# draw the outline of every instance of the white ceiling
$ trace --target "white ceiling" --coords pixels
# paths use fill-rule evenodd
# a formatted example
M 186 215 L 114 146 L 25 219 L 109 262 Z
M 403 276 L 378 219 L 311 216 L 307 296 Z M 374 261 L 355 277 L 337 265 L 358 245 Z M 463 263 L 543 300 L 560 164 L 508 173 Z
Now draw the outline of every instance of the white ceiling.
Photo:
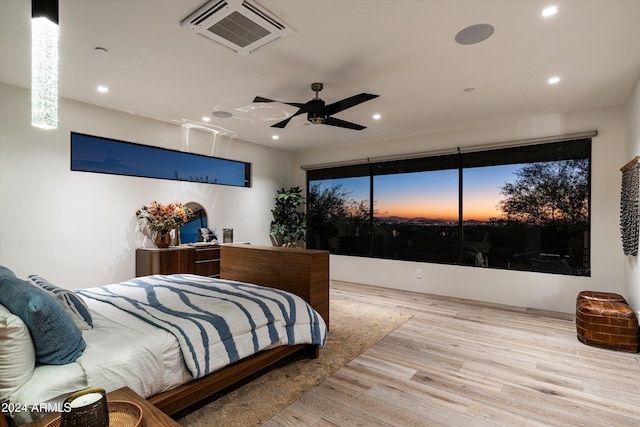
M 201 124 L 243 140 L 294 151 L 327 148 L 333 144 L 362 143 L 474 125 L 498 119 L 512 119 L 624 104 L 640 73 L 640 0 L 258 0 L 261 4 L 295 30 L 294 34 L 272 43 L 245 57 L 181 28 L 180 21 L 205 4 L 207 0 L 60 0 L 60 96 L 175 123 Z M 0 0 L 0 81 L 26 88 L 30 86 L 30 2 L 26 0 Z M 307 123 L 305 114 L 294 118 L 284 130 L 269 127 L 297 110 L 281 104 L 251 104 L 256 95 L 283 101 L 304 103 L 314 96 L 309 84 L 318 80 L 326 86 L 320 95 L 328 104 L 365 91 L 381 96 L 340 113 L 335 117 L 368 126 L 363 132 Z M 459 30 L 477 23 L 488 23 L 496 27 L 492 38 L 475 45 L 458 45 L 453 38 Z M 235 117 L 224 119 L 213 117 L 207 125 L 201 118 L 215 110 L 231 111 Z M 541 10 L 552 3 L 558 6 L 558 15 L 542 19 Z M 107 95 L 96 92 L 98 84 L 111 88 Z M 560 76 L 560 83 L 552 86 L 546 82 L 552 76 Z M 107 54 L 96 52 L 97 46 L 109 49 Z M 381 113 L 382 119 L 374 122 L 372 113 Z

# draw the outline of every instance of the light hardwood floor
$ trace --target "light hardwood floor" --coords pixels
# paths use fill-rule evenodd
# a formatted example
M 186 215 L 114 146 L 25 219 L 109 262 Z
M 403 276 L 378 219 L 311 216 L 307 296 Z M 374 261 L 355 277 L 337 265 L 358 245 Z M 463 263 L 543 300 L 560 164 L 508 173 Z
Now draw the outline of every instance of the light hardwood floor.
M 640 355 L 586 346 L 577 340 L 573 315 L 514 307 L 337 282 L 331 282 L 331 297 L 370 304 L 413 314 L 413 318 L 270 420 L 268 426 L 513 426 L 640 426 Z

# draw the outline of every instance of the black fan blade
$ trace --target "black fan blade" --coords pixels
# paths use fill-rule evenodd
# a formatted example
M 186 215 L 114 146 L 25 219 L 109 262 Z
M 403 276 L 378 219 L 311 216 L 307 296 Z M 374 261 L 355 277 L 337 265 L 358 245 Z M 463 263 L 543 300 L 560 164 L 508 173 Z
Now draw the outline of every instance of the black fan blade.
M 258 96 L 256 96 L 253 101 L 255 103 L 265 103 L 276 102 L 280 102 L 278 101 L 277 101 L 265 98 Z
M 271 126 L 271 127 L 278 128 L 285 128 L 286 126 L 289 122 L 295 115 L 293 115 L 286 119 Z
M 291 116 L 286 119 L 271 126 L 275 128 L 285 128 L 289 122 L 292 118 L 303 113 L 307 112 L 305 108 L 306 103 L 290 103 L 273 100 L 265 98 L 258 96 L 256 96 L 253 102 L 256 103 L 268 103 L 275 102 L 296 107 L 298 108 L 298 111 Z
M 328 117 L 323 124 L 328 125 L 351 129 L 356 130 L 362 130 L 366 128 L 367 127 L 363 126 L 350 122 L 342 120 L 332 117 Z
M 302 107 L 306 104 L 302 103 L 291 103 L 273 100 L 265 98 L 258 96 L 256 96 L 253 101 L 255 103 L 270 103 L 274 102 L 292 106 L 299 108 L 304 108 Z
M 280 128 L 284 128 L 288 124 L 290 120 L 296 116 L 297 116 L 306 112 L 306 110 L 302 107 L 298 109 L 298 111 L 291 116 L 286 119 L 271 126 L 271 127 Z M 306 104 L 300 104 L 303 106 Z
M 332 115 L 344 110 L 352 107 L 359 104 L 375 98 L 380 95 L 366 94 L 368 93 L 362 93 L 333 103 L 326 106 L 324 111 L 326 115 Z

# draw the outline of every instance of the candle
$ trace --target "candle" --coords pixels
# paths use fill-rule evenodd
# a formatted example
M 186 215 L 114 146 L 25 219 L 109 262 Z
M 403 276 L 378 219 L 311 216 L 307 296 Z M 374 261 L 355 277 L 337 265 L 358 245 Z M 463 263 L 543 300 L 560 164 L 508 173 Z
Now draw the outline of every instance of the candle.
M 104 396 L 100 393 L 86 393 L 76 398 L 70 402 L 70 408 L 78 408 L 95 403 Z
M 109 427 L 109 412 L 105 390 L 98 388 L 91 388 L 79 391 L 67 397 L 64 403 L 67 410 L 63 411 L 61 415 L 60 422 L 61 427 Z

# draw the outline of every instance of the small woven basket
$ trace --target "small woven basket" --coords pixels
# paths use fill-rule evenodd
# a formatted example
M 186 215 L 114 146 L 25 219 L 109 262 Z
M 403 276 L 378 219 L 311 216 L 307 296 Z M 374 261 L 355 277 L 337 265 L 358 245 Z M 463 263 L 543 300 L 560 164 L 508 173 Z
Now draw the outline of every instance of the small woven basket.
M 113 401 L 108 402 L 109 412 L 109 427 L 140 427 L 142 424 L 142 410 L 138 405 L 127 401 Z

